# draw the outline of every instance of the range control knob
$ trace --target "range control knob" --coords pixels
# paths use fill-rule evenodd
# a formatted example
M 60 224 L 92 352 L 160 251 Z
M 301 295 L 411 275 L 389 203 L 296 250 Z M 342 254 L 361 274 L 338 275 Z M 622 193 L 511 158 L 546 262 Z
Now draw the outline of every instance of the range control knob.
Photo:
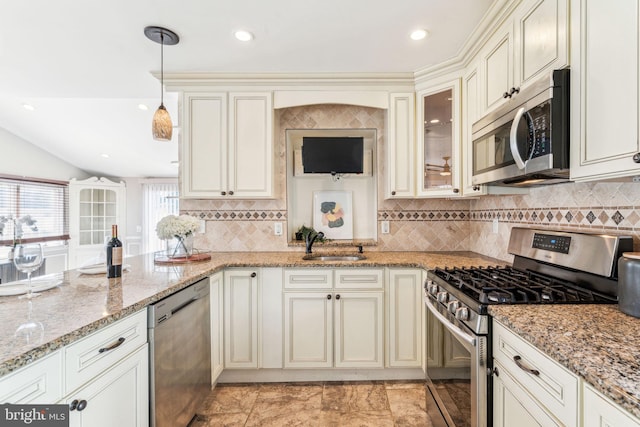
M 437 293 L 437 298 L 438 302 L 445 304 L 447 304 L 448 298 L 448 293 L 445 291 L 441 291 Z
M 469 320 L 469 311 L 467 307 L 459 307 L 455 312 L 455 316 L 457 320 L 464 321 Z
M 449 311 L 453 314 L 457 313 L 456 312 L 460 306 L 460 302 L 457 300 L 451 300 L 453 301 L 449 301 L 447 305 Z
M 432 295 L 437 295 L 438 291 L 438 285 L 433 283 L 430 279 L 428 282 L 427 280 L 427 292 Z

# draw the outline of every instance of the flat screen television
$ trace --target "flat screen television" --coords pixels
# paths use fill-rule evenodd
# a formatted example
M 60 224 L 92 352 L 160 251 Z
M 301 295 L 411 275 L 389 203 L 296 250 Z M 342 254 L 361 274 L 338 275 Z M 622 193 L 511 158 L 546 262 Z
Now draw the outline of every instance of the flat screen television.
M 312 173 L 339 174 L 352 173 L 359 174 L 363 173 L 364 137 L 303 137 L 302 154 L 302 160 L 304 173 Z

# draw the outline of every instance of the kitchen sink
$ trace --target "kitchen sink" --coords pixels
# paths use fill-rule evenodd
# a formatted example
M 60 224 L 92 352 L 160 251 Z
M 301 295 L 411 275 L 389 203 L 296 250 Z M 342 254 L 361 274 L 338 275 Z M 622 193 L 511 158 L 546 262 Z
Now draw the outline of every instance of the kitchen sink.
M 330 255 L 312 254 L 308 254 L 303 256 L 302 260 L 317 261 L 357 261 L 367 259 L 364 255 L 359 254 L 353 255 Z

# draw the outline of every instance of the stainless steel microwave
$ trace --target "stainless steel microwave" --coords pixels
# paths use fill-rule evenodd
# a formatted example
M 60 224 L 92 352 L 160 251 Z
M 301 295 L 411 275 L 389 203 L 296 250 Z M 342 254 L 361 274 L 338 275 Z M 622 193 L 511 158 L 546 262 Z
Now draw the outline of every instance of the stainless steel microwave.
M 557 70 L 534 82 L 511 98 L 505 105 L 474 123 L 472 127 L 473 161 L 473 185 L 484 184 L 522 186 L 534 186 L 567 182 L 569 177 L 569 69 Z

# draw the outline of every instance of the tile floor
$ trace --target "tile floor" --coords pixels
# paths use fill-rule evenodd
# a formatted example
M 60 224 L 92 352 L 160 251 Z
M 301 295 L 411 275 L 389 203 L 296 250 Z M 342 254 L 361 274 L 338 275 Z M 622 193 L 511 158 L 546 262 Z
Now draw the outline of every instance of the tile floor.
M 338 426 L 342 427 L 357 426 L 432 426 L 431 421 L 425 409 L 425 391 L 423 382 L 406 382 L 364 381 L 360 382 L 269 383 L 263 384 L 219 384 L 206 398 L 200 411 L 200 419 L 192 423 L 190 427 L 248 426 Z

